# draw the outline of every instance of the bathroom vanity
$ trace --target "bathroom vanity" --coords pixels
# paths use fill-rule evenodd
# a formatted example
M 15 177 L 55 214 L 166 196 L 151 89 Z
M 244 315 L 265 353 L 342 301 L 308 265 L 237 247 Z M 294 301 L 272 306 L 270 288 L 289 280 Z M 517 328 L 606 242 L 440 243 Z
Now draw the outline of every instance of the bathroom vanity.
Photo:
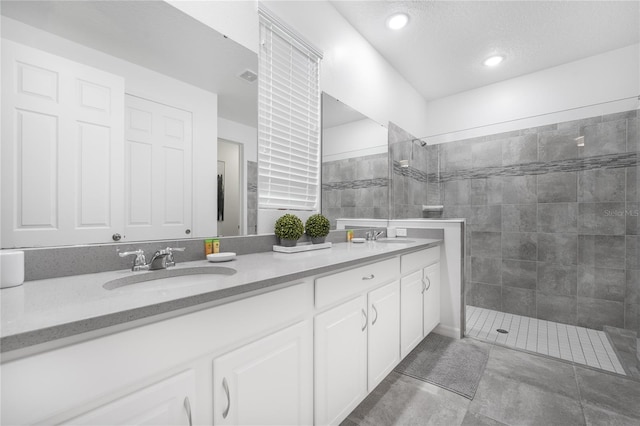
M 126 270 L 27 282 L 22 288 L 2 290 L 2 424 L 62 423 L 87 424 L 336 424 L 343 420 L 439 322 L 440 297 L 439 290 L 441 240 L 412 238 L 404 243 L 368 242 L 364 244 L 337 243 L 329 250 L 292 254 L 269 252 L 238 256 L 236 260 L 219 265 L 237 272 L 208 278 L 189 276 L 156 284 L 153 280 L 107 290 L 102 284 L 134 273 Z M 205 261 L 179 263 L 176 269 L 211 266 Z

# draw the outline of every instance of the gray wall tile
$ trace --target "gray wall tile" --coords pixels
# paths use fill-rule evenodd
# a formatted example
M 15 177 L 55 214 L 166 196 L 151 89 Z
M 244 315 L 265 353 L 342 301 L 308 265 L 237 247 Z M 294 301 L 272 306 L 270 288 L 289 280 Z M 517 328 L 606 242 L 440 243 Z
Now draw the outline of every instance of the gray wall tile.
M 502 210 L 500 205 L 493 205 L 489 206 L 471 206 L 471 217 L 469 221 L 470 230 L 485 231 L 500 231 L 502 222 Z
M 640 166 L 632 167 L 626 168 L 626 201 L 631 202 L 640 202 Z
M 502 258 L 501 239 L 501 232 L 490 232 L 472 231 L 470 234 L 470 238 L 471 256 L 481 257 Z
M 502 311 L 509 313 L 531 317 L 536 317 L 536 291 L 527 289 L 510 287 L 502 287 Z
M 504 204 L 502 206 L 502 230 L 506 232 L 536 232 L 537 228 L 537 205 L 533 204 L 512 205 Z
M 600 123 L 602 122 L 602 116 L 591 117 L 582 119 L 574 120 L 566 122 L 558 123 L 558 129 L 561 130 L 575 129 L 580 130 L 584 128 L 585 126 Z
M 502 177 L 491 177 L 493 178 L 475 179 L 471 180 L 470 200 L 470 204 L 475 205 L 480 205 L 501 204 L 503 201 L 503 181 Z
M 480 283 L 471 283 L 467 299 L 468 303 L 474 306 L 496 310 L 501 310 L 501 295 L 502 287 L 499 285 L 495 285 Z
M 554 294 L 568 296 L 575 296 L 577 293 L 577 266 L 573 265 L 566 265 L 543 262 L 537 262 L 537 290 L 550 295 Z
M 599 267 L 623 269 L 625 264 L 625 236 L 619 236 L 579 235 L 578 240 L 578 263 L 581 265 L 593 265 Z
M 456 180 L 443 183 L 444 195 L 444 202 L 448 205 L 467 205 L 471 204 L 470 202 L 471 180 L 463 179 L 465 180 Z
M 512 233 L 502 232 L 502 257 L 506 259 L 529 260 L 534 261 L 537 259 L 538 243 L 538 235 L 535 233 Z
M 499 285 L 501 282 L 501 259 L 471 257 L 471 278 L 473 282 L 491 284 Z
M 577 203 L 542 203 L 537 205 L 537 222 L 538 232 L 553 233 L 570 233 L 577 232 L 578 211 L 578 207 Z
M 597 169 L 578 172 L 578 202 L 604 202 L 625 201 L 625 168 L 618 169 Z
M 630 304 L 640 304 L 640 270 L 634 269 L 632 270 L 626 270 L 625 289 L 625 303 Z
M 627 132 L 627 124 L 626 120 L 619 120 L 617 121 L 611 121 L 585 126 L 583 130 L 585 144 L 582 148 L 581 156 L 588 157 L 598 155 L 626 152 Z
M 627 202 L 626 205 L 625 217 L 626 219 L 626 235 L 640 235 L 640 202 Z
M 624 323 L 625 321 L 624 328 L 629 330 L 633 330 L 640 333 L 640 304 L 625 304 L 624 311 L 625 316 Z
M 627 152 L 640 152 L 640 141 L 639 122 L 640 122 L 639 118 L 627 120 Z
M 502 165 L 509 165 L 529 163 L 538 161 L 538 150 L 537 141 L 538 137 L 537 133 L 523 135 L 502 140 Z
M 471 146 L 472 154 L 472 167 L 475 168 L 494 167 L 501 166 L 502 162 L 502 144 L 500 140 L 473 143 Z
M 625 267 L 628 269 L 640 269 L 640 236 L 632 236 L 626 235 L 626 258 Z
M 578 296 L 622 302 L 625 298 L 626 285 L 625 278 L 625 271 L 622 269 L 616 269 L 598 268 L 581 264 L 578 268 Z
M 513 260 L 509 259 L 502 259 L 502 285 L 507 286 L 535 290 L 537 286 L 537 263 L 532 261 Z
M 577 202 L 577 172 L 557 172 L 555 173 L 549 173 L 537 176 L 537 194 L 539 203 Z
M 577 298 L 573 296 L 548 295 L 543 293 L 537 292 L 536 297 L 537 317 L 540 319 L 574 325 L 576 324 Z
M 578 128 L 573 127 L 568 129 L 562 129 L 553 131 L 543 132 L 539 135 L 538 144 L 538 151 L 539 161 L 544 162 L 578 158 L 578 148 L 575 138 L 581 136 Z
M 472 167 L 472 152 L 471 145 L 473 144 L 473 140 L 465 140 L 463 141 L 447 143 L 442 145 L 442 155 L 441 170 L 446 171 L 453 171 L 467 169 Z
M 598 330 L 602 330 L 604 325 L 621 328 L 624 328 L 624 304 L 620 302 L 582 297 L 578 297 L 577 308 L 577 325 L 584 327 Z
M 625 235 L 625 203 L 579 203 L 578 212 L 578 232 L 582 234 L 595 235 Z
M 556 234 L 538 233 L 538 260 L 544 262 L 567 264 L 577 264 L 577 245 L 578 237 L 574 234 Z
M 527 175 L 525 176 L 511 176 L 503 178 L 503 202 L 507 204 L 520 204 L 537 203 L 537 177 L 534 175 Z

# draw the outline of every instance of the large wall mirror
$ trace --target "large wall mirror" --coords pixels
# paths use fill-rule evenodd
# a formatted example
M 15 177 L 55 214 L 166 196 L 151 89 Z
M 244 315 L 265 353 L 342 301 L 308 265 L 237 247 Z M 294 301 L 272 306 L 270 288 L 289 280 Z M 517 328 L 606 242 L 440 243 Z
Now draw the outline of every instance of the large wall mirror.
M 163 1 L 128 2 L 110 1 L 2 1 L 2 243 L 2 247 L 25 247 L 235 235 L 255 233 L 257 118 L 257 55 Z
M 336 218 L 365 218 L 388 219 L 388 187 L 389 182 L 388 153 L 388 133 L 387 128 L 329 95 L 323 92 L 322 104 L 322 213 L 329 218 L 333 230 L 336 226 Z

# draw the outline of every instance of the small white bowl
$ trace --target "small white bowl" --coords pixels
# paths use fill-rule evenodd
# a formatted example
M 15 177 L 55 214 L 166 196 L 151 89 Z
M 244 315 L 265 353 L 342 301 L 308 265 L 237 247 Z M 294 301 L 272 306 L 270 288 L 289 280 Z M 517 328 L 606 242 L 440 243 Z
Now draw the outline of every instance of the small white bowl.
M 351 242 L 356 243 L 364 243 L 366 241 L 365 238 L 352 238 Z
M 223 252 L 219 253 L 216 253 L 207 255 L 207 260 L 211 262 L 223 262 L 232 260 L 236 258 L 236 253 L 234 252 Z

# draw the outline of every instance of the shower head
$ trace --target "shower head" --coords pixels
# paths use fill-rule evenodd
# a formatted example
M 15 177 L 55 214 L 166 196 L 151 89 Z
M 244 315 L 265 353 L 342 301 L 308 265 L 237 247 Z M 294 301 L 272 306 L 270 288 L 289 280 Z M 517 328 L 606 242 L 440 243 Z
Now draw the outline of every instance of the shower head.
M 416 142 L 420 144 L 421 147 L 425 147 L 427 144 L 427 142 L 419 139 L 415 139 L 411 142 Z

